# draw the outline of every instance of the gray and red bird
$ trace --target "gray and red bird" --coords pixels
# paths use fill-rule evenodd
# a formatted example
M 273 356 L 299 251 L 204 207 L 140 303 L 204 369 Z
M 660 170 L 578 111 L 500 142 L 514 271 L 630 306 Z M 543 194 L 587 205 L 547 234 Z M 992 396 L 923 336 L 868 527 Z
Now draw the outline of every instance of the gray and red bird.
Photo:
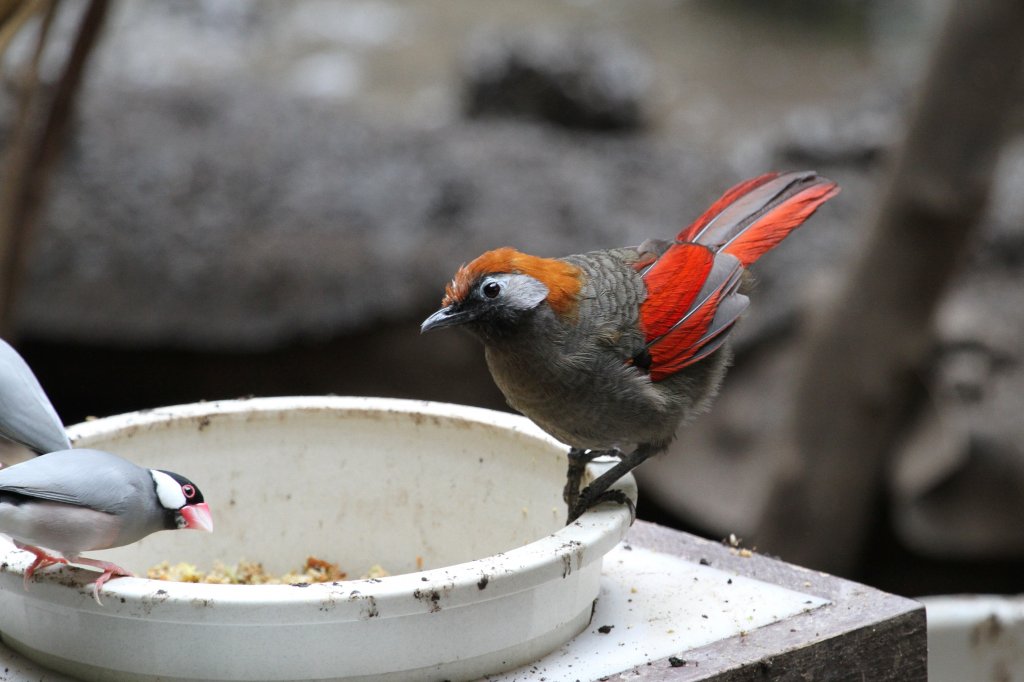
M 640 245 L 556 258 L 534 257 L 506 247 L 490 251 L 461 267 L 447 287 L 441 308 L 422 323 L 421 332 L 459 324 L 483 341 L 488 368 L 508 403 L 557 439 L 571 446 L 565 496 L 571 522 L 596 502 L 624 499 L 609 486 L 649 457 L 666 449 L 679 426 L 706 410 L 721 384 L 730 356 L 725 340 L 749 302 L 743 291 L 745 269 L 797 228 L 840 189 L 835 183 L 811 172 L 767 173 L 734 186 L 673 240 L 649 240 Z M 620 462 L 579 491 L 585 463 L 608 452 L 620 455 Z

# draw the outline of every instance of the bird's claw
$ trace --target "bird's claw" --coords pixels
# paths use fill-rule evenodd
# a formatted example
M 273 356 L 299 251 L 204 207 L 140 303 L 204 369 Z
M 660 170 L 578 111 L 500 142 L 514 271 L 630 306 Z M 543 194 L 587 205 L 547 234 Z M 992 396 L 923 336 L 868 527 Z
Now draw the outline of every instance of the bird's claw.
M 111 562 L 75 556 L 69 559 L 65 557 L 53 554 L 42 548 L 15 541 L 17 547 L 34 555 L 35 559 L 25 571 L 23 581 L 24 587 L 27 591 L 33 575 L 39 570 L 51 565 L 74 563 L 100 569 L 102 573 L 93 584 L 93 596 L 98 605 L 103 606 L 99 596 L 99 591 L 106 582 L 115 577 L 135 577 L 132 572 Z
M 589 509 L 599 504 L 607 502 L 612 502 L 622 504 L 628 507 L 630 514 L 630 526 L 636 521 L 636 507 L 634 502 L 627 494 L 620 490 L 616 489 L 610 489 L 602 492 L 592 499 L 586 494 L 588 490 L 584 490 L 577 503 L 572 509 L 566 525 L 570 524 L 576 520 Z
M 102 587 L 110 578 L 114 576 L 114 573 L 110 571 L 106 571 L 94 581 L 92 591 L 94 599 L 99 606 L 103 607 L 99 594 L 99 592 Z
M 651 444 L 642 444 L 628 454 L 620 455 L 619 462 L 602 473 L 595 479 L 580 493 L 576 504 L 570 507 L 569 519 L 567 523 L 572 523 L 590 508 L 597 504 L 608 501 L 627 505 L 630 510 L 631 524 L 636 520 L 635 504 L 626 494 L 619 490 L 613 490 L 611 487 L 624 476 L 650 457 L 660 451 L 663 447 Z
M 93 596 L 98 605 L 103 606 L 99 596 L 99 591 L 108 580 L 118 577 L 134 577 L 134 574 L 130 571 L 110 562 L 82 557 L 76 557 L 74 563 L 80 564 L 100 569 L 103 573 L 93 582 Z
M 621 457 L 621 453 L 615 449 L 607 450 L 590 450 L 578 448 L 571 448 L 568 453 L 568 466 L 566 483 L 563 492 L 563 500 L 570 512 L 578 506 L 581 493 L 580 488 L 587 465 L 598 457 L 609 456 L 616 456 Z
M 34 555 L 35 559 L 24 572 L 23 581 L 24 590 L 28 590 L 33 577 L 36 572 L 51 565 L 67 564 L 68 560 L 64 557 L 50 553 L 42 548 L 18 542 L 14 542 L 17 547 Z

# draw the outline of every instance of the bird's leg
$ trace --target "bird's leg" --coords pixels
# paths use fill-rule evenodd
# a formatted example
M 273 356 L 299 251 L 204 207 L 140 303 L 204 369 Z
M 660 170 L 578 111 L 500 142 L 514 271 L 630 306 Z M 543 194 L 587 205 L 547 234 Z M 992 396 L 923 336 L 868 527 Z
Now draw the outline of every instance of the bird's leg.
M 134 577 L 133 573 L 113 563 L 105 561 L 86 558 L 87 557 L 74 557 L 72 561 L 77 564 L 98 568 L 103 571 L 102 575 L 97 578 L 93 585 L 93 595 L 96 603 L 102 606 L 99 596 L 99 591 L 108 580 L 115 577 Z
M 563 500 L 571 511 L 577 501 L 579 494 L 579 488 L 586 465 L 592 458 L 587 450 L 573 447 L 568 451 L 568 465 L 566 483 L 563 492 Z
M 27 544 L 14 540 L 16 547 L 22 550 L 32 553 L 36 558 L 25 571 L 23 580 L 24 588 L 28 590 L 32 577 L 37 570 L 51 565 L 62 564 L 67 564 L 68 560 L 62 556 L 53 554 L 43 548 Z
M 567 478 L 563 493 L 563 500 L 570 512 L 574 509 L 579 499 L 581 482 L 587 464 L 598 457 L 607 455 L 620 456 L 618 450 L 589 450 L 577 448 L 570 448 L 568 455 L 568 462 Z
M 617 491 L 609 491 L 610 487 L 621 478 L 647 459 L 661 450 L 662 448 L 649 445 L 640 445 L 632 452 L 621 457 L 620 461 L 593 481 L 580 493 L 576 504 L 571 509 L 567 523 L 572 523 L 588 509 L 596 504 L 607 501 L 617 501 L 622 502 L 625 496 Z M 631 504 L 631 515 L 635 518 L 635 510 Z

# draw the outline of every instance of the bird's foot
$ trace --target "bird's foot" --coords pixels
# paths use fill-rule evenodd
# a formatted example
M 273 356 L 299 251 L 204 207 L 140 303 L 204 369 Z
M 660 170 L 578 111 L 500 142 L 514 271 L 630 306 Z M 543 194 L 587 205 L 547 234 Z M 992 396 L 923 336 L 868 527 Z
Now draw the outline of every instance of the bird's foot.
M 99 592 L 103 585 L 109 580 L 116 577 L 134 577 L 134 574 L 130 571 L 110 562 L 82 557 L 75 557 L 73 563 L 100 569 L 103 573 L 97 578 L 93 584 L 93 595 L 96 602 L 102 607 L 102 603 L 99 596 Z
M 630 526 L 636 519 L 636 507 L 634 502 L 627 494 L 617 488 L 604 491 L 590 499 L 586 490 L 581 494 L 576 506 L 571 511 L 567 525 L 577 519 L 585 512 L 589 509 L 597 505 L 607 502 L 612 502 L 622 504 L 628 507 L 630 514 Z
M 620 461 L 592 481 L 578 496 L 576 503 L 569 506 L 569 511 L 567 525 L 573 522 L 589 508 L 601 502 L 608 501 L 624 502 L 629 506 L 631 514 L 631 523 L 636 520 L 635 506 L 623 492 L 611 489 L 612 485 L 647 459 L 663 449 L 662 445 L 644 444 L 639 446 L 632 452 L 620 456 Z
M 43 548 L 15 541 L 15 545 L 20 549 L 32 553 L 36 558 L 25 571 L 23 581 L 24 589 L 28 590 L 32 578 L 36 571 L 51 565 L 63 564 L 67 564 L 68 560 L 64 557 L 57 554 L 54 554 Z
M 568 463 L 567 478 L 563 493 L 563 501 L 567 504 L 567 508 L 570 512 L 577 506 L 580 494 L 580 488 L 587 464 L 600 456 L 621 456 L 620 452 L 616 450 L 588 450 L 577 448 L 571 448 L 568 454 Z

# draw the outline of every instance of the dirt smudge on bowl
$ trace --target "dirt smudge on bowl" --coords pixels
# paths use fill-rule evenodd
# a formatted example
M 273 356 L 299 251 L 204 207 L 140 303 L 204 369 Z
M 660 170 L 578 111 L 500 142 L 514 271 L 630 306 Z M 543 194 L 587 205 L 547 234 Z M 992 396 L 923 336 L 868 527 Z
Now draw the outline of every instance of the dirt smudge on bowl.
M 365 605 L 360 615 L 368 619 L 379 616 L 379 611 L 377 605 L 375 596 L 368 596 L 365 600 Z
M 582 542 L 575 540 L 570 540 L 562 545 L 556 550 L 559 554 L 563 568 L 562 578 L 567 578 L 575 570 L 579 570 L 583 565 L 583 558 L 584 548 Z
M 441 596 L 440 592 L 434 589 L 428 590 L 422 590 L 418 589 L 413 592 L 414 598 L 430 605 L 429 610 L 432 613 L 440 611 L 441 607 L 439 603 Z
M 455 586 L 454 582 L 437 588 L 425 589 L 418 589 L 413 592 L 413 597 L 422 602 L 429 605 L 429 613 L 435 613 L 441 610 L 441 601 L 442 597 L 446 596 L 453 590 Z
M 154 607 L 164 602 L 171 597 L 167 590 L 161 588 L 150 594 L 143 595 L 139 602 L 141 609 L 141 615 L 146 616 L 151 615 Z
M 970 636 L 970 644 L 972 648 L 977 648 L 995 643 L 1001 636 L 1005 628 L 1003 623 L 995 613 L 984 620 L 978 623 L 971 629 Z
M 363 602 L 361 606 L 360 617 L 364 619 L 374 618 L 379 616 L 379 612 L 377 604 L 376 597 L 372 595 L 364 595 L 358 590 L 352 590 L 349 594 L 348 601 L 352 602 L 361 601 Z

